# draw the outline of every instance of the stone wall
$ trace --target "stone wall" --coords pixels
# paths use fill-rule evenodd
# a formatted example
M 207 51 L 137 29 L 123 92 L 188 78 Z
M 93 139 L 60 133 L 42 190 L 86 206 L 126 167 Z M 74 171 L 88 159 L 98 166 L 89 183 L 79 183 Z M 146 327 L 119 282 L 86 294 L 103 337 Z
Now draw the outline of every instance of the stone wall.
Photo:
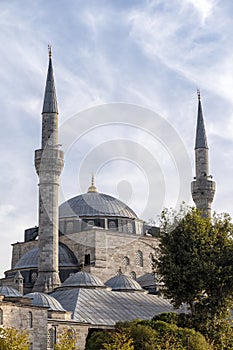
M 77 331 L 78 336 L 77 343 L 77 348 L 80 350 L 85 350 L 86 339 L 88 334 L 89 326 L 88 324 L 82 324 L 75 322 L 67 322 L 61 323 L 63 322 L 58 323 L 54 320 L 49 320 L 48 323 L 48 331 L 52 326 L 52 328 L 56 328 L 56 336 L 57 340 L 60 334 L 61 335 L 64 330 L 67 329 L 73 329 L 76 331 Z
M 79 350 L 85 350 L 86 337 L 88 333 L 89 325 L 75 322 L 70 319 L 70 313 L 60 312 L 49 312 L 50 319 L 48 316 L 48 310 L 49 309 L 30 305 L 31 300 L 26 300 L 28 299 L 6 297 L 0 296 L 0 315 L 1 325 L 5 327 L 13 327 L 20 330 L 25 330 L 28 332 L 30 341 L 32 345 L 33 350 L 47 350 L 48 331 L 52 328 L 55 330 L 56 338 L 62 333 L 64 329 L 75 329 L 78 334 L 78 338 L 77 345 Z
M 2 313 L 2 325 L 5 327 L 14 327 L 18 329 L 24 329 L 28 332 L 30 337 L 30 341 L 33 345 L 33 350 L 38 350 L 47 349 L 47 309 L 23 304 L 19 302 L 17 303 L 9 301 L 8 297 L 8 301 L 0 300 L 0 309 Z M 32 316 L 32 326 L 31 328 L 30 319 Z
M 120 266 L 123 273 L 132 277 L 136 278 L 152 271 L 150 254 L 154 252 L 153 246 L 158 246 L 158 239 L 140 236 L 112 234 L 112 232 L 107 232 L 104 238 L 97 234 L 96 237 L 96 244 L 99 248 L 96 252 L 96 263 L 94 267 L 91 267 L 91 272 L 100 278 L 104 282 L 116 274 Z
M 99 229 L 94 229 L 92 230 L 84 231 L 68 235 L 64 235 L 60 237 L 60 241 L 69 247 L 73 252 L 80 263 L 84 262 L 85 254 L 90 254 L 91 265 L 85 267 L 87 271 L 92 273 L 98 277 L 104 282 L 116 274 L 120 266 L 123 273 L 129 275 L 133 272 L 139 277 L 146 273 L 151 272 L 151 260 L 150 256 L 154 251 L 153 247 L 158 246 L 158 239 L 153 237 L 141 236 L 127 234 Z M 141 260 L 139 254 L 142 255 Z

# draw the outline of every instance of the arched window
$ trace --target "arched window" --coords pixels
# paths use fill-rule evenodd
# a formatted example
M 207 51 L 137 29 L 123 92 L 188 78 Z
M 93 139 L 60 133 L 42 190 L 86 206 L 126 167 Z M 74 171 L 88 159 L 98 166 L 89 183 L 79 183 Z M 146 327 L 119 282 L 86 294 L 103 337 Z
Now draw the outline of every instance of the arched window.
M 3 325 L 3 311 L 4 310 L 0 309 L 0 325 Z
M 136 280 L 136 274 L 133 270 L 131 273 L 130 271 L 130 277 L 135 280 Z
M 124 256 L 122 260 L 123 267 L 124 266 L 128 266 L 130 262 L 130 260 L 128 256 Z
M 47 349 L 51 350 L 52 349 L 54 348 L 55 338 L 55 330 L 54 328 L 50 328 L 48 331 L 47 340 Z
M 34 283 L 35 283 L 35 282 L 37 279 L 37 272 L 32 272 L 31 277 L 31 282 Z
M 110 221 L 109 222 L 109 229 L 112 230 L 110 229 L 115 230 L 116 228 L 116 222 L 112 220 Z
M 29 311 L 28 318 L 28 324 L 29 328 L 33 328 L 33 316 L 31 311 Z
M 131 222 L 129 220 L 127 224 L 128 229 L 128 233 L 133 233 L 133 226 Z
M 138 250 L 136 254 L 136 266 L 143 267 L 143 255 L 142 251 Z

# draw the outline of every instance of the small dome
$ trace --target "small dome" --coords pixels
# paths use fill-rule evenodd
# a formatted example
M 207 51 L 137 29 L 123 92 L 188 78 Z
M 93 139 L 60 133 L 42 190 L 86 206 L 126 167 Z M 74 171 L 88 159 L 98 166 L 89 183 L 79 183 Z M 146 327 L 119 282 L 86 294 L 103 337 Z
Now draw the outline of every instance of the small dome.
M 38 266 L 38 257 L 39 249 L 40 248 L 36 247 L 28 251 L 22 256 L 21 257 L 15 266 L 14 269 L 33 268 L 37 268 Z M 76 258 L 69 248 L 64 245 L 60 243 L 59 244 L 59 267 L 69 267 L 73 266 L 77 267 L 78 263 Z
M 61 285 L 61 286 L 56 289 L 73 287 L 78 288 L 106 288 L 106 287 L 99 278 L 98 278 L 91 274 L 84 271 L 80 271 L 72 275 L 65 280 Z
M 31 293 L 24 295 L 24 297 L 32 299 L 32 305 L 45 307 L 49 307 L 50 310 L 57 311 L 66 311 L 57 300 L 53 297 L 44 293 L 40 292 L 34 292 L 32 293 Z
M 142 287 L 155 286 L 156 282 L 155 279 L 155 275 L 152 273 L 147 273 L 137 278 L 137 281 Z
M 19 291 L 12 287 L 5 286 L 1 286 L 0 289 L 0 295 L 2 295 L 8 297 L 21 297 L 22 295 Z
M 92 191 L 72 198 L 65 202 L 60 205 L 59 212 L 59 217 L 62 218 L 74 216 L 85 217 L 91 217 L 95 216 L 102 217 L 122 217 L 134 219 L 137 219 L 137 216 L 132 209 L 125 204 L 119 200 L 111 196 L 105 194 Z
M 109 279 L 105 284 L 107 286 L 111 288 L 112 288 L 113 291 L 120 291 L 129 292 L 136 291 L 145 292 L 136 280 L 119 272 L 117 275 Z

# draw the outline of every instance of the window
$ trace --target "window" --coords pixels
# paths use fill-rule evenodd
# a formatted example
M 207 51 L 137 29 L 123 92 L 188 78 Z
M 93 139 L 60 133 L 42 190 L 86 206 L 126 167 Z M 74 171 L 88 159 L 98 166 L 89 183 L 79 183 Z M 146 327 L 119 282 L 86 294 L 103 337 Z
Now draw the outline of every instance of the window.
M 133 233 L 133 226 L 131 222 L 129 221 L 127 224 L 128 228 L 128 232 L 131 233 Z
M 116 228 L 116 222 L 112 220 L 110 221 L 109 222 L 109 229 L 112 230 L 110 229 L 115 230 Z
M 33 316 L 31 311 L 29 311 L 28 318 L 28 324 L 29 328 L 33 328 Z
M 47 349 L 50 350 L 54 348 L 54 344 L 56 339 L 55 338 L 55 330 L 54 328 L 50 328 L 48 331 L 47 340 Z
M 35 282 L 37 279 L 37 272 L 32 272 L 31 277 L 31 282 L 34 283 L 35 283 Z
M 84 264 L 86 265 L 90 265 L 90 254 L 85 254 L 85 260 Z
M 129 257 L 125 256 L 124 256 L 122 260 L 123 267 L 124 266 L 128 266 L 130 262 L 130 261 Z
M 139 249 L 138 252 L 136 254 L 136 266 L 143 267 L 143 254 Z
M 133 270 L 130 274 L 130 277 L 135 280 L 136 280 L 136 274 Z
M 3 311 L 4 310 L 0 309 L 0 325 L 3 325 Z

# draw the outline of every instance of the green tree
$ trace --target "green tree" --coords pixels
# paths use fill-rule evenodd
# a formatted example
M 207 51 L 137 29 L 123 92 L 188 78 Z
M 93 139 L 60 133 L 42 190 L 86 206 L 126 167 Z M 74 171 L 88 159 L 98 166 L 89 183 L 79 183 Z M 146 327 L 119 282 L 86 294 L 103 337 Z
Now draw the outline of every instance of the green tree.
M 171 323 L 169 323 L 159 320 L 160 315 L 157 316 L 157 320 L 140 321 L 141 324 L 145 324 L 153 329 L 157 334 L 157 336 L 154 344 L 155 344 L 153 349 L 159 350 L 163 350 L 167 349 L 172 350 L 209 350 L 213 347 L 209 345 L 204 336 L 195 330 L 181 327 L 179 327 L 174 323 L 175 317 L 172 317 L 172 313 L 168 313 L 167 319 L 171 321 Z M 166 313 L 161 314 L 161 319 L 166 319 Z
M 116 325 L 116 331 L 112 332 L 101 331 L 95 332 L 90 336 L 86 350 L 132 350 L 130 349 L 139 350 L 210 350 L 214 349 L 207 343 L 204 336 L 192 329 L 182 328 L 173 323 L 175 317 L 170 314 L 167 318 L 173 322 L 168 323 L 160 320 L 150 320 L 142 321 L 138 320 L 122 322 L 118 322 Z M 161 318 L 166 318 L 166 314 L 162 314 Z M 103 341 L 107 336 L 107 340 Z
M 58 336 L 58 338 L 56 343 L 54 346 L 54 350 L 76 350 L 78 349 L 77 344 L 78 334 L 76 330 L 72 328 L 67 328 L 69 329 L 64 329 Z
M 104 330 L 102 331 L 96 331 L 89 335 L 86 342 L 86 350 L 99 350 L 102 348 L 102 344 L 104 343 L 108 343 L 110 341 L 111 335 L 112 332 Z
M 28 350 L 30 344 L 29 339 L 29 335 L 26 330 L 19 330 L 15 328 L 11 327 L 7 328 L 3 327 L 0 327 L 0 349 L 3 350 Z
M 134 350 L 133 339 L 126 333 L 122 331 L 116 331 L 111 334 L 111 337 L 108 343 L 103 343 L 101 350 Z
M 178 328 L 178 332 L 180 339 L 180 340 L 184 347 L 184 349 L 193 350 L 209 350 L 213 349 L 212 345 L 207 342 L 205 338 L 201 333 L 197 332 L 193 329 L 185 328 Z
M 189 306 L 191 314 L 192 325 L 197 329 L 201 331 L 211 339 L 216 341 L 220 333 L 215 331 L 220 327 L 220 323 L 225 321 L 227 317 L 229 308 L 232 304 L 233 286 L 233 227 L 229 215 L 225 214 L 219 216 L 215 215 L 212 219 L 202 217 L 199 211 L 193 208 L 183 208 L 178 212 L 164 210 L 161 217 L 161 236 L 159 248 L 155 253 L 153 258 L 154 268 L 156 272 L 161 278 L 165 285 L 164 292 L 165 296 L 169 298 L 176 308 L 185 303 Z
M 154 350 L 154 344 L 156 340 L 157 334 L 157 332 L 153 330 L 150 326 L 148 326 L 145 324 L 140 324 L 140 320 L 134 320 L 136 321 L 128 322 L 120 322 L 116 324 L 116 328 L 129 334 L 129 336 L 133 339 L 134 349 L 137 350 Z

